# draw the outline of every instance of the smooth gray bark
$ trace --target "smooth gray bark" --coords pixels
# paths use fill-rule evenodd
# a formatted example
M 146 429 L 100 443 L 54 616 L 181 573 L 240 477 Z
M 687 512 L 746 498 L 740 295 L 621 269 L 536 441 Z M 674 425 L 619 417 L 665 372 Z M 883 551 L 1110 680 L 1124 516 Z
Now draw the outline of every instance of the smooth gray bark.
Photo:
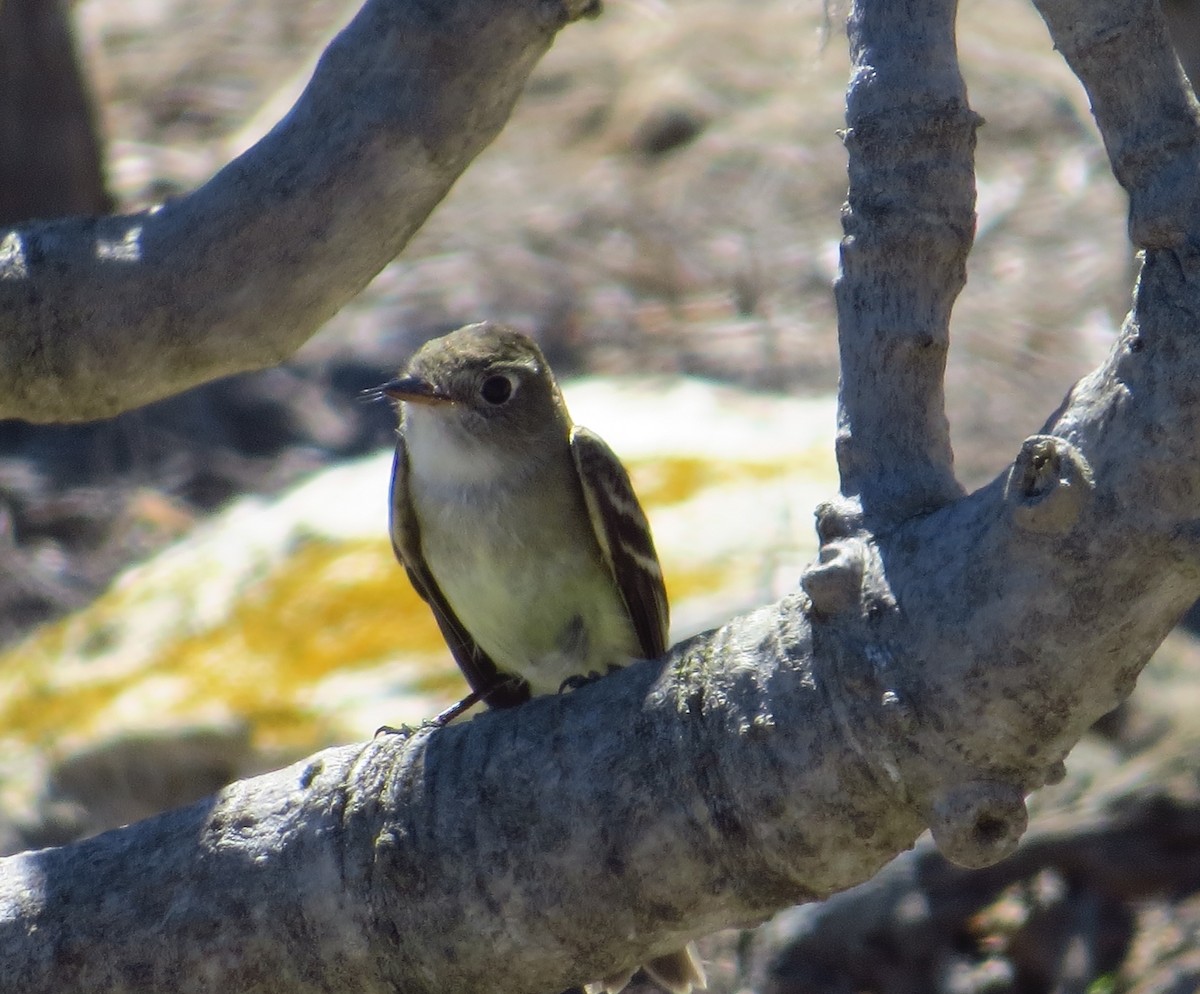
M 993 484 L 961 498 L 951 470 L 939 384 L 948 317 L 970 241 L 972 117 L 952 55 L 954 5 L 946 0 L 859 0 L 852 15 L 851 192 L 839 302 L 845 364 L 840 432 L 844 495 L 821 510 L 822 553 L 797 594 L 588 687 L 439 731 L 330 750 L 290 769 L 232 786 L 212 800 L 69 847 L 10 858 L 0 868 L 0 988 L 9 991 L 488 991 L 505 994 L 561 990 L 723 926 L 752 923 L 788 905 L 858 884 L 930 826 L 941 851 L 963 865 L 985 865 L 1011 852 L 1025 827 L 1024 794 L 1061 775 L 1063 758 L 1089 725 L 1129 692 L 1141 667 L 1200 588 L 1196 517 L 1200 485 L 1200 255 L 1196 250 L 1198 120 L 1157 15 L 1140 0 L 1042 0 L 1054 38 L 1088 88 L 1118 176 L 1132 194 L 1131 230 L 1146 252 L 1132 312 L 1106 363 L 1082 381 Z
M 591 11 L 597 0 L 369 0 L 326 51 L 307 89 L 291 112 L 261 141 L 194 192 L 139 214 L 33 223 L 0 233 L 0 417 L 42 421 L 87 420 L 119 413 L 226 374 L 274 365 L 291 354 L 395 257 L 467 166 L 502 128 L 531 71 L 562 25 Z

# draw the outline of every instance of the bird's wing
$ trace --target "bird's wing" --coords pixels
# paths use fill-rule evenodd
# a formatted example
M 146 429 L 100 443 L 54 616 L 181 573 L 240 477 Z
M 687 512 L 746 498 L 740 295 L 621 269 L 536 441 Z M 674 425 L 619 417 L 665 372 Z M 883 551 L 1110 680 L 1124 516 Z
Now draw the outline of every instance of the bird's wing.
M 422 554 L 418 523 L 412 508 L 408 487 L 408 458 L 403 432 L 398 437 L 393 465 L 389 522 L 392 545 L 397 558 L 404 567 L 415 590 L 428 604 L 455 660 L 473 690 L 492 708 L 514 707 L 530 697 L 528 685 L 518 678 L 500 672 L 491 658 L 481 649 L 458 619 L 437 584 Z
M 595 534 L 613 576 L 637 635 L 643 658 L 657 658 L 666 652 L 669 611 L 664 581 L 648 523 L 625 469 L 615 454 L 599 436 L 585 428 L 574 426 L 571 432 L 570 446 Z

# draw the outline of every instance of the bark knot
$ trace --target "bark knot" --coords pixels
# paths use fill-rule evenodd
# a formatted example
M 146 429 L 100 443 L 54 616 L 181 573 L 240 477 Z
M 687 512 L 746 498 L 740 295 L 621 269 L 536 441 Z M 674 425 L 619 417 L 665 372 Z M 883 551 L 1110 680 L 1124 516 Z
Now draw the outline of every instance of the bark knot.
M 1056 436 L 1036 435 L 1026 439 L 1009 473 L 1004 494 L 1016 525 L 1023 530 L 1040 534 L 1062 534 L 1071 530 L 1094 490 L 1093 472 L 1082 452 L 1070 442 Z
M 1044 785 L 1049 786 L 1057 785 L 1065 779 L 1067 772 L 1066 767 L 1064 762 L 1060 760 L 1050 765 L 1047 769 L 1044 775 Z
M 862 589 L 865 566 L 865 555 L 862 540 L 853 538 L 824 543 L 820 550 L 818 562 L 807 567 L 801 577 L 801 584 L 811 600 L 815 613 L 824 616 L 838 615 L 859 607 L 862 599 Z
M 994 864 L 1014 851 L 1027 826 L 1028 818 L 1023 792 L 1013 785 L 993 780 L 979 780 L 959 783 L 941 790 L 933 801 L 930 826 L 935 843 L 946 858 L 960 866 L 978 868 Z
M 861 505 L 857 497 L 840 497 L 822 502 L 816 509 L 816 526 L 817 534 L 822 546 L 832 542 L 836 539 L 845 538 L 862 532 L 865 528 Z

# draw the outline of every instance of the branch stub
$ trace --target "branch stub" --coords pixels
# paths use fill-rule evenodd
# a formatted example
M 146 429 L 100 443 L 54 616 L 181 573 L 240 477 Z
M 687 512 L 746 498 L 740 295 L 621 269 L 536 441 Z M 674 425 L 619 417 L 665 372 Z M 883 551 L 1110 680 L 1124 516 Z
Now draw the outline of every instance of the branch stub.
M 934 840 L 942 854 L 953 863 L 968 868 L 978 868 L 994 864 L 1014 851 L 1028 824 L 1028 815 L 1022 790 L 1000 781 L 982 780 L 957 784 L 940 791 L 933 804 L 930 826 Z
M 818 615 L 829 616 L 844 613 L 860 605 L 865 564 L 865 557 L 861 541 L 856 538 L 825 543 L 820 549 L 819 562 L 808 566 L 801 577 L 801 584 L 811 600 L 814 610 Z
M 1026 439 L 1008 475 L 1004 496 L 1011 509 L 1014 522 L 1023 530 L 1041 534 L 1061 534 L 1070 530 L 1095 489 L 1092 470 L 1082 452 L 1070 442 L 1056 436 L 1036 435 Z
M 835 540 L 848 537 L 862 531 L 864 527 L 863 517 L 861 505 L 857 498 L 840 496 L 817 505 L 815 513 L 817 534 L 822 546 Z

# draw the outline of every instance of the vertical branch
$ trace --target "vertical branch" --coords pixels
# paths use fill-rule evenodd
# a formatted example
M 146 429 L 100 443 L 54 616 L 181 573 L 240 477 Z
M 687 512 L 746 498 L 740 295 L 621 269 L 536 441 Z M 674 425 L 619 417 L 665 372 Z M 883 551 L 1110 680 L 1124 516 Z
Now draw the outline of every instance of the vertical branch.
M 943 381 L 952 305 L 965 282 L 965 263 L 972 244 L 975 224 L 973 157 L 978 118 L 969 108 L 957 61 L 954 30 L 956 0 L 856 0 L 848 23 L 853 71 L 847 97 L 847 129 L 844 139 L 849 155 L 849 194 L 843 213 L 841 272 L 836 285 L 842 374 L 839 402 L 838 454 L 843 494 L 859 498 L 867 521 L 884 524 L 942 506 L 960 495 L 944 409 Z

